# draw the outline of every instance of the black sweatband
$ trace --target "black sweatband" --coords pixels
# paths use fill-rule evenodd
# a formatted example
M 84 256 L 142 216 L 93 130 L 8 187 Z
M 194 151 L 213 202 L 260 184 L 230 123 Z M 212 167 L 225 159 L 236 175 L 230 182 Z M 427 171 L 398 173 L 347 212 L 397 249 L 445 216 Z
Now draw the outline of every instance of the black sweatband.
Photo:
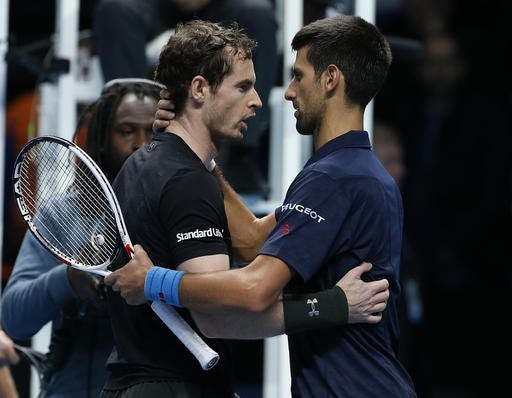
M 299 295 L 285 295 L 283 298 L 283 304 L 284 318 L 286 333 L 290 334 L 328 327 L 338 326 L 346 324 L 348 320 L 348 302 L 345 294 L 340 287 L 336 286 L 334 288 L 314 293 Z

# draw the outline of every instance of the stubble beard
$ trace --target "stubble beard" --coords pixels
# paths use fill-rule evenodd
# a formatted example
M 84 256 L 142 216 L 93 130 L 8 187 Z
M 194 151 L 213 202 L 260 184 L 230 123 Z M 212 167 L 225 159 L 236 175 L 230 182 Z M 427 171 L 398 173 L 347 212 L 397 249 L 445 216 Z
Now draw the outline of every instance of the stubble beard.
M 307 117 L 302 117 L 299 115 L 296 122 L 296 129 L 299 134 L 304 135 L 312 135 L 316 129 L 317 125 L 317 121 L 314 118 L 306 116 Z

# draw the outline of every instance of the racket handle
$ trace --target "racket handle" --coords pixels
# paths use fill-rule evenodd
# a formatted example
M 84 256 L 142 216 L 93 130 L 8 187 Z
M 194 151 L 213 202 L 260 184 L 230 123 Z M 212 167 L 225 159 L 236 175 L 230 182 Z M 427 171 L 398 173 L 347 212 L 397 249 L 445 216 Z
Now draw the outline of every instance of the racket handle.
M 151 305 L 152 310 L 156 313 L 169 329 L 171 329 L 176 336 L 189 350 L 193 354 L 200 364 L 203 370 L 210 370 L 218 363 L 219 359 L 218 353 L 211 349 L 195 331 L 191 327 L 176 311 L 172 306 L 159 301 L 154 301 Z
M 157 301 L 153 301 L 151 308 L 165 324 L 188 349 L 193 354 L 200 364 L 203 370 L 210 370 L 218 363 L 219 359 L 218 353 L 211 349 L 181 316 L 177 313 L 173 307 L 162 302 Z M 104 277 L 110 274 L 111 271 L 99 269 L 85 269 L 80 266 L 75 268 L 82 270 Z

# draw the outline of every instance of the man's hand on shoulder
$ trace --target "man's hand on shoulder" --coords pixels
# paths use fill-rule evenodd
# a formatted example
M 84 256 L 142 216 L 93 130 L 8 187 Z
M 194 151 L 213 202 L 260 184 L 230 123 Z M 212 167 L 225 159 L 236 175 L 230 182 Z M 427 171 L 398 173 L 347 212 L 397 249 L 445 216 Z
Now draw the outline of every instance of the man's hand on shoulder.
M 171 100 L 169 91 L 165 90 L 160 90 L 160 99 L 157 105 L 157 110 L 155 113 L 155 119 L 153 123 L 152 129 L 154 133 L 164 132 L 169 125 L 171 120 L 175 118 L 174 108 L 174 104 Z

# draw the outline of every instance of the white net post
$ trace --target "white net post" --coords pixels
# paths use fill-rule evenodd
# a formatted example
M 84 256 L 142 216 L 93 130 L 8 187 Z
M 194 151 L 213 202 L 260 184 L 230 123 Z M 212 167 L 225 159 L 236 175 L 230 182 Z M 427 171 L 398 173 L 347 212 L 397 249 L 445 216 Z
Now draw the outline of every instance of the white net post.
M 3 271 L 3 245 L 4 223 L 4 182 L 6 177 L 5 172 L 5 151 L 6 147 L 5 142 L 6 120 L 5 116 L 6 108 L 7 65 L 5 60 L 8 47 L 8 32 L 9 0 L 0 0 L 0 210 L 0 279 Z M 0 296 L 2 291 L 2 286 L 3 280 L 0 280 Z
M 286 86 L 290 81 L 292 68 L 295 60 L 295 55 L 291 49 L 292 38 L 303 25 L 303 1 L 291 0 L 281 0 L 276 2 L 277 9 L 281 24 L 283 59 L 283 87 L 276 87 L 272 90 L 270 99 L 271 119 L 271 132 L 269 174 L 271 200 L 281 202 L 284 198 L 286 190 L 300 170 L 309 154 L 305 155 L 305 148 L 311 147 L 310 140 L 305 139 L 296 132 L 293 106 L 284 97 Z M 263 398 L 291 398 L 291 382 L 288 343 L 287 336 L 279 336 L 264 340 Z
M 356 0 L 355 5 L 355 10 L 354 14 L 362 18 L 368 22 L 375 24 L 376 16 L 376 6 L 377 8 L 376 0 Z M 372 100 L 367 106 L 365 110 L 364 119 L 364 128 L 369 134 L 371 140 L 373 135 L 374 111 L 374 101 Z
M 80 0 L 56 0 L 55 57 L 68 60 L 70 68 L 69 72 L 60 75 L 57 84 L 45 83 L 40 88 L 41 94 L 38 135 L 49 134 L 60 136 L 69 140 L 72 138 L 77 123 L 77 100 L 75 90 L 76 62 L 78 55 L 78 37 Z M 47 323 L 32 339 L 32 347 L 42 352 L 47 352 L 51 337 L 51 323 Z M 39 396 L 40 390 L 39 381 L 36 371 L 31 369 L 30 397 L 35 398 Z

